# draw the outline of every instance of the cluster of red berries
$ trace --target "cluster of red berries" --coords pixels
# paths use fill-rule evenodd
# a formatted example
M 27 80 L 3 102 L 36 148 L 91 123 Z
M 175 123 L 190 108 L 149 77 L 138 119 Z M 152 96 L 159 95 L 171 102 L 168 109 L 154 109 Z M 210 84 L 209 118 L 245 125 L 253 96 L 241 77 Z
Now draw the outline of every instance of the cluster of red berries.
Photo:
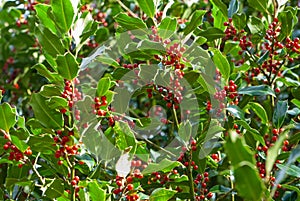
M 180 152 L 180 155 L 177 161 L 181 162 L 185 167 L 190 168 L 188 167 L 195 169 L 193 170 L 198 170 L 199 166 L 195 163 L 196 162 L 191 160 L 191 152 L 193 152 L 197 150 L 197 141 L 195 140 L 191 140 L 190 145 L 190 147 L 188 148 L 184 146 L 182 148 L 182 152 Z
M 58 150 L 55 153 L 55 157 L 59 159 L 62 159 L 71 155 L 75 155 L 79 154 L 79 150 L 80 146 L 79 144 L 69 145 L 66 143 L 70 142 L 70 137 L 74 135 L 74 131 L 63 132 L 62 130 L 57 130 L 56 132 L 56 136 L 53 137 L 54 143 L 55 141 L 55 145 L 58 146 Z M 63 160 L 59 160 L 57 164 L 61 165 L 63 164 Z
M 66 80 L 64 90 L 61 96 L 69 101 L 68 102 L 69 109 L 72 109 L 74 105 L 74 101 L 75 102 L 82 99 L 82 95 L 81 92 L 79 92 L 77 88 L 73 86 L 73 84 L 70 80 Z M 79 80 L 77 78 L 74 80 L 74 84 L 79 84 Z M 64 108 L 60 110 L 62 113 L 66 113 L 67 109 L 65 108 Z
M 95 105 L 94 106 L 94 114 L 96 114 L 100 117 L 104 117 L 107 113 L 106 108 L 107 110 L 107 103 L 106 96 L 102 96 L 101 98 L 97 97 L 94 98 Z
M 99 46 L 99 45 L 95 40 L 93 37 L 89 39 L 87 43 L 87 46 L 94 49 L 95 48 Z
M 266 156 L 270 147 L 274 146 L 274 144 L 278 139 L 279 135 L 283 132 L 283 129 L 279 129 L 273 128 L 271 134 L 265 134 L 264 136 L 265 144 L 267 145 L 263 146 L 259 146 L 257 147 L 257 151 L 262 152 L 264 152 Z M 257 161 L 256 163 L 257 169 L 258 167 L 259 173 L 261 178 L 266 178 L 265 159 L 264 159 L 258 154 L 255 155 Z M 288 139 L 283 142 L 282 151 L 284 152 L 289 151 L 291 147 L 290 147 Z M 275 181 L 276 179 L 274 175 L 272 176 L 270 176 L 269 181 L 268 181 L 271 186 L 274 186 L 275 185 Z M 277 164 L 281 163 L 280 160 L 276 160 L 274 165 L 272 169 L 272 172 L 276 171 L 278 169 L 276 165 Z M 280 196 L 280 192 L 277 190 L 274 195 L 275 198 L 278 198 Z M 280 183 L 279 185 L 278 183 L 277 188 L 280 189 L 281 187 Z
M 70 183 L 72 187 L 73 186 L 74 187 L 75 195 L 75 197 L 79 197 L 79 192 L 81 187 L 78 186 L 78 184 L 80 180 L 81 179 L 77 176 L 73 176 L 75 177 L 72 179 Z M 65 191 L 69 194 L 71 194 L 71 191 L 68 189 Z
M 238 53 L 241 55 L 244 54 L 242 53 L 248 49 L 252 48 L 253 45 L 250 39 L 246 36 L 242 36 L 242 37 L 239 41 L 239 46 L 240 46 L 242 50 L 241 49 Z
M 157 42 L 163 42 L 163 40 L 158 34 L 158 32 L 157 27 L 153 26 L 151 28 L 152 33 L 153 34 L 149 35 L 150 40 Z
M 161 22 L 163 14 L 163 11 L 158 11 L 157 13 L 156 11 L 155 18 L 158 23 Z
M 101 12 L 99 11 L 94 17 L 95 20 L 101 23 L 99 24 L 102 25 L 105 27 L 109 25 L 108 24 L 106 20 L 106 13 Z
M 141 160 L 137 159 L 138 160 L 132 160 L 131 163 L 131 167 L 135 168 L 136 169 L 144 169 L 149 165 Z
M 17 27 L 21 27 L 23 25 L 27 25 L 28 23 L 27 19 L 22 15 L 21 15 L 20 19 L 17 19 L 16 23 Z
M 289 39 L 291 38 L 286 38 L 286 43 L 285 47 L 290 50 L 290 51 L 288 55 L 287 56 L 290 62 L 293 62 L 293 58 L 292 57 L 291 58 L 289 54 L 296 53 L 296 54 L 300 54 L 300 46 L 299 42 L 300 40 L 297 36 L 295 39 L 294 37 L 294 40 Z
M 207 186 L 208 181 L 209 183 L 209 174 L 208 172 L 204 172 L 202 176 L 202 174 L 198 174 L 194 180 L 194 185 L 195 183 L 196 187 L 194 190 L 196 194 L 197 192 L 196 199 L 197 201 L 204 200 L 205 198 L 209 199 L 212 198 L 213 194 L 213 193 L 208 191 Z
M 92 12 L 93 11 L 93 7 L 92 7 L 88 4 L 84 4 L 86 5 L 82 5 L 80 9 L 82 13 L 83 12 L 87 12 L 85 11 Z
M 227 27 L 225 31 L 226 36 L 225 36 L 224 40 L 227 40 L 233 37 L 236 37 L 237 33 L 237 31 L 233 25 L 232 22 L 232 18 L 230 18 L 229 17 L 228 22 L 224 22 L 224 26 L 226 26 Z
M 9 141 L 7 142 L 3 145 L 3 149 L 7 151 L 10 150 L 8 159 L 12 161 L 14 160 L 16 161 L 20 161 L 24 160 L 24 155 L 28 156 L 32 155 L 32 151 L 29 146 L 24 152 L 23 154 L 14 144 Z M 23 165 L 23 163 L 20 163 L 18 166 L 21 168 Z M 9 138 L 5 136 L 4 136 L 7 140 Z
M 116 196 L 120 197 L 124 197 L 123 196 L 129 201 L 134 201 L 139 199 L 138 191 L 137 187 L 134 186 L 134 182 L 138 180 L 143 178 L 143 174 L 138 170 L 140 169 L 135 169 L 133 173 L 126 178 L 125 178 L 118 176 L 116 178 L 116 185 L 119 187 L 115 189 L 114 188 L 113 192 Z
M 38 2 L 34 0 L 33 1 L 29 0 L 28 1 L 28 2 L 23 5 L 25 5 L 25 9 L 29 11 L 35 11 L 34 5 L 35 6 L 37 3 L 38 5 Z M 45 0 L 44 4 L 45 2 L 45 4 L 49 4 L 49 0 Z

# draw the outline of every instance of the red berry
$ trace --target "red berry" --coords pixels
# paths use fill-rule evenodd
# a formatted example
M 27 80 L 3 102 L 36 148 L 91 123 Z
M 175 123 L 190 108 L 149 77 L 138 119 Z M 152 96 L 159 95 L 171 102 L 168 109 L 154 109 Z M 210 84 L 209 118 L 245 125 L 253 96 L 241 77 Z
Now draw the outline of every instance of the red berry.
M 133 190 L 134 187 L 133 184 L 129 184 L 128 183 L 127 188 L 129 191 Z
M 76 180 L 72 180 L 71 183 L 72 186 L 74 186 L 78 183 L 77 182 Z
M 209 175 L 209 173 L 208 172 L 204 172 L 204 177 L 208 177 Z
M 274 135 L 278 135 L 279 133 L 278 129 L 275 129 L 275 127 L 272 131 L 272 132 Z
M 280 93 L 280 88 L 276 88 L 275 91 L 276 93 Z
M 57 165 L 62 165 L 63 163 L 62 159 L 61 161 L 60 159 L 57 163 L 59 164 Z
M 11 147 L 7 144 L 5 144 L 3 147 L 4 150 L 7 150 Z
M 116 183 L 118 186 L 122 186 L 122 181 L 121 180 L 117 180 Z
M 213 194 L 214 193 L 210 192 L 205 196 L 209 199 L 212 198 Z

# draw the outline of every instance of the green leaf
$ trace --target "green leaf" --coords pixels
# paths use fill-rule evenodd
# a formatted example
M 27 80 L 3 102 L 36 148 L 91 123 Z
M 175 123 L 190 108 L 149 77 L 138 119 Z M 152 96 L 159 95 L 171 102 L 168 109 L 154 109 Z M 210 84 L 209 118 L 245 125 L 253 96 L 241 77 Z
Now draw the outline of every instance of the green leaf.
M 224 4 L 222 0 L 210 0 L 213 4 L 215 6 L 219 8 L 224 17 L 226 17 L 227 20 L 228 13 L 226 4 Z
M 253 86 L 245 87 L 239 90 L 238 89 L 238 94 L 245 94 L 253 96 L 258 96 L 271 95 L 275 97 L 276 97 L 275 93 L 271 87 L 266 85 L 259 85 L 257 86 Z
M 156 13 L 155 8 L 155 6 L 153 0 L 137 0 L 139 6 L 143 12 L 147 14 L 147 16 L 151 17 L 152 18 L 153 18 L 155 13 Z
M 167 17 L 165 18 L 164 18 L 161 22 L 158 27 L 158 32 L 159 36 L 163 39 L 166 39 L 170 37 L 175 33 L 177 26 L 177 20 L 174 18 Z
M 51 12 L 51 7 L 50 5 L 42 4 L 38 4 L 33 8 L 35 8 L 37 15 L 38 18 L 44 26 L 48 28 L 52 33 L 57 34 L 57 31 L 55 23 L 49 16 L 48 13 Z
M 266 164 L 265 166 L 266 172 L 266 176 L 270 175 L 272 169 L 280 150 L 283 142 L 285 138 L 285 135 L 281 134 L 279 138 L 275 143 L 274 146 L 273 146 L 269 148 L 266 160 Z
M 248 4 L 253 8 L 264 13 L 268 13 L 268 9 L 267 11 L 268 7 L 267 8 L 268 4 L 268 0 L 248 0 Z
M 286 101 L 278 101 L 276 104 L 274 111 L 272 120 L 273 124 L 276 127 L 274 128 L 279 128 L 283 125 L 286 115 L 288 108 L 288 102 Z
M 206 10 L 196 10 L 191 18 L 190 22 L 186 27 L 184 30 L 184 34 L 186 35 L 192 32 L 201 24 L 202 24 L 202 19 L 206 12 Z
M 58 66 L 57 69 L 60 75 L 65 78 L 65 79 L 70 80 L 74 79 L 77 75 L 79 71 L 79 66 L 77 62 L 75 57 L 70 53 L 66 53 L 65 55 L 60 55 L 58 56 L 56 61 Z
M 63 127 L 63 121 L 62 114 L 53 110 L 50 108 L 49 107 L 45 98 L 41 95 L 37 93 L 34 93 L 31 98 L 30 105 L 32 106 L 35 116 L 44 127 L 49 128 L 58 129 Z
M 70 28 L 73 21 L 74 15 L 75 14 L 73 8 L 72 4 L 70 0 L 52 0 L 51 2 L 51 6 L 53 10 L 53 14 L 55 18 L 56 22 L 59 27 L 64 33 L 68 32 Z
M 262 123 L 266 124 L 268 121 L 268 117 L 266 112 L 264 108 L 259 103 L 253 102 L 249 102 L 248 105 L 250 109 L 254 111 L 257 116 L 262 120 Z
M 300 168 L 294 165 L 287 166 L 280 164 L 276 164 L 276 166 L 280 169 L 285 169 L 285 173 L 291 176 L 298 178 L 300 178 Z
M 256 170 L 254 155 L 246 144 L 243 137 L 242 139 L 236 132 L 231 132 L 227 141 L 225 145 L 225 149 L 231 162 L 233 168 L 235 179 L 236 184 L 235 185 L 239 195 L 246 200 L 260 200 L 262 196 L 264 190 L 264 186 L 261 179 L 259 177 L 257 169 Z
M 28 145 L 17 137 L 12 135 L 11 138 L 12 143 L 23 153 L 28 147 Z
M 230 105 L 225 109 L 230 112 L 233 116 L 243 120 L 245 120 L 245 115 L 244 111 L 240 110 L 242 109 L 235 105 Z
M 62 180 L 58 179 L 53 179 L 51 183 L 47 186 L 45 193 L 45 196 L 46 194 L 47 198 L 54 199 L 59 197 L 63 195 L 64 191 L 64 182 Z
M 146 29 L 147 27 L 147 26 L 140 18 L 136 18 L 128 16 L 127 14 L 121 13 L 115 17 L 115 21 L 123 27 L 129 30 L 142 29 Z
M 102 189 L 101 188 L 98 184 L 97 181 L 92 181 L 94 182 L 89 182 L 88 185 L 88 189 L 89 195 L 91 199 L 91 200 L 104 201 L 106 200 L 106 192 Z
M 247 24 L 248 28 L 249 28 L 251 33 L 253 34 L 260 33 L 258 34 L 264 33 L 265 29 L 264 25 L 261 20 L 261 19 L 258 18 L 253 16 L 250 16 L 249 20 Z
M 192 126 L 190 122 L 188 121 L 184 122 L 181 122 L 179 126 L 178 134 L 180 138 L 180 139 L 186 146 L 189 141 L 191 137 L 192 131 Z
M 44 77 L 50 82 L 53 83 L 57 83 L 61 81 L 62 81 L 62 79 L 58 74 L 58 73 L 51 72 L 51 71 L 47 69 L 45 65 L 41 64 L 37 64 L 32 67 L 32 68 L 37 70 L 38 73 Z
M 209 41 L 212 41 L 217 39 L 222 38 L 225 36 L 225 33 L 220 29 L 213 27 L 212 27 L 208 28 L 208 29 L 201 32 L 196 35 L 198 36 L 202 36 L 206 38 L 208 42 Z
M 250 133 L 251 133 L 254 139 L 259 142 L 263 145 L 265 145 L 265 143 L 264 139 L 262 135 L 260 135 L 259 131 L 258 131 L 255 129 L 251 128 L 251 127 L 246 121 L 242 120 L 236 120 L 235 123 L 242 126 Z
M 55 35 L 48 29 L 42 26 L 36 26 L 35 31 L 36 37 L 37 35 L 38 40 L 41 45 L 43 50 L 47 53 L 53 57 L 55 57 L 58 55 L 63 55 L 64 53 L 64 49 L 63 45 L 58 37 Z
M 247 19 L 245 14 L 243 13 L 235 13 L 232 18 L 233 19 L 233 23 L 235 27 L 239 30 L 242 30 L 246 25 L 246 21 Z
M 299 108 L 300 108 L 300 100 L 296 99 L 292 99 L 291 102 L 296 106 Z
M 167 159 L 164 159 L 158 163 L 150 163 L 142 172 L 145 176 L 145 174 L 149 174 L 157 171 L 168 172 L 177 167 L 183 165 L 180 162 L 176 161 L 171 161 Z
M 96 96 L 99 97 L 104 96 L 108 91 L 110 87 L 111 83 L 110 78 L 106 77 L 104 77 L 100 79 L 97 86 Z
M 0 105 L 0 129 L 2 129 L 7 133 L 8 133 L 11 127 L 14 126 L 17 121 L 16 118 L 16 109 L 11 107 L 8 103 L 4 103 Z
M 124 150 L 129 147 L 133 147 L 130 149 L 135 152 L 137 144 L 136 141 L 134 134 L 131 130 L 128 124 L 124 122 L 120 121 L 116 122 L 115 123 L 114 130 L 116 133 L 116 143 L 120 150 Z
M 231 69 L 228 61 L 226 57 L 222 55 L 222 54 L 218 49 L 214 49 L 213 52 L 214 54 L 213 59 L 212 57 L 214 63 L 219 70 L 221 74 L 221 75 L 225 80 L 226 81 L 227 81 L 230 75 L 230 73 Z
M 234 14 L 236 14 L 239 9 L 239 2 L 236 0 L 231 0 L 229 5 L 228 12 L 228 17 L 231 18 L 232 18 Z
M 293 29 L 293 27 L 295 23 L 293 13 L 290 11 L 279 12 L 278 18 L 281 23 L 281 29 L 280 33 L 278 37 L 279 42 L 280 41 L 289 36 L 290 36 L 291 33 Z
M 170 200 L 177 192 L 177 191 L 165 189 L 166 188 L 159 188 L 155 189 L 151 194 L 150 197 L 150 201 L 163 201 Z

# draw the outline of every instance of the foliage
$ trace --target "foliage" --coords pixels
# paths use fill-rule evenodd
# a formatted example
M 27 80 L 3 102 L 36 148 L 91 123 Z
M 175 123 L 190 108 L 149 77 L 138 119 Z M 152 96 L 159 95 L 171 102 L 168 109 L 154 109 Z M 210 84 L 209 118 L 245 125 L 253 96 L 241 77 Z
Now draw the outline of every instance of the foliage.
M 300 98 L 299 61 L 300 49 L 297 1 L 265 0 L 156 1 L 152 0 L 122 1 L 58 0 L 0 1 L 0 63 L 2 67 L 0 71 L 0 196 L 1 200 L 179 200 L 300 200 L 299 182 Z

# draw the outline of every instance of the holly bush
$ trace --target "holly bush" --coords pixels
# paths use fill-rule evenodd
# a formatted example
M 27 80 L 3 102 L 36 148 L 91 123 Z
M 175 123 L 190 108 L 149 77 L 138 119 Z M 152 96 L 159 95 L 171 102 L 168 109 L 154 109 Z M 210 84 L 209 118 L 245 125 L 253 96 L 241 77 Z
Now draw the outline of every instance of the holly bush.
M 30 0 L 8 1 L 0 1 L 0 63 L 1 67 L 0 82 L 0 194 L 1 200 L 148 200 L 152 201 L 179 200 L 300 200 L 300 146 L 300 97 L 299 62 L 300 48 L 297 0 L 230 0 L 178 1 L 138 0 L 134 1 L 48 0 Z

